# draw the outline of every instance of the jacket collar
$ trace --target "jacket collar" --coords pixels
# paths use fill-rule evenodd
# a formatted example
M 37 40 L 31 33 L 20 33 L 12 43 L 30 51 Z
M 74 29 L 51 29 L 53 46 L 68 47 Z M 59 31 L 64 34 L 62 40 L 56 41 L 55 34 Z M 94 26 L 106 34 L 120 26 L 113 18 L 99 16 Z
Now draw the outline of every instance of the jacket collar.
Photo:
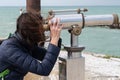
M 30 50 L 32 48 L 22 37 L 18 32 L 15 32 L 13 35 L 19 42 L 21 45 L 25 47 L 25 48 Z

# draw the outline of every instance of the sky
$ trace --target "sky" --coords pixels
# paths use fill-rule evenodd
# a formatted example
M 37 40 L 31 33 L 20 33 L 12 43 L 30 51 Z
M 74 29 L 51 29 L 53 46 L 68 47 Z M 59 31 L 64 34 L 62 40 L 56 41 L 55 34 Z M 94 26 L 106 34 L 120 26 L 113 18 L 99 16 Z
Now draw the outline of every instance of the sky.
M 109 5 L 107 6 L 112 5 L 120 5 L 120 0 L 41 0 L 41 5 L 44 6 L 82 6 L 86 5 L 84 6 L 89 5 L 87 6 L 91 5 L 89 6 L 93 5 L 91 6 L 98 5 L 107 5 L 105 6 Z M 0 0 L 0 6 L 26 6 L 26 0 Z

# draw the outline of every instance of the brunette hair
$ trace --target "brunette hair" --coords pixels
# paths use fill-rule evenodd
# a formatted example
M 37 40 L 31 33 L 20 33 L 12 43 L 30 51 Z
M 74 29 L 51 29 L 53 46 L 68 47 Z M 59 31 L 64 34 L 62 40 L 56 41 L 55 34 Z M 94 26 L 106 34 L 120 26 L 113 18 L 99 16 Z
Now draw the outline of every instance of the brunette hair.
M 31 13 L 29 13 L 25 12 L 27 13 L 22 13 L 17 20 L 17 27 L 16 32 L 17 32 L 21 35 L 24 40 L 30 43 L 37 43 L 41 41 L 45 41 L 45 38 L 43 26 L 43 20 L 41 16 L 37 14 Z

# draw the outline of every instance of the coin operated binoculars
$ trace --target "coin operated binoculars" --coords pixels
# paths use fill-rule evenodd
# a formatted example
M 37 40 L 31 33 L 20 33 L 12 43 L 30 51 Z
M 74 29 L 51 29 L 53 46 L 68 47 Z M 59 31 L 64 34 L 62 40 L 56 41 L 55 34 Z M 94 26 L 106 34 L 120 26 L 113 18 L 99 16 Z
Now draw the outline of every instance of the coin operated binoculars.
M 46 18 L 52 21 L 53 21 L 57 18 L 61 19 L 60 20 L 60 23 L 64 25 L 63 28 L 63 29 L 67 29 L 69 32 L 71 36 L 70 43 L 71 41 L 70 45 L 71 44 L 70 46 L 64 46 L 64 48 L 67 52 L 67 56 L 60 56 L 59 59 L 59 80 L 84 80 L 85 60 L 81 55 L 82 50 L 86 49 L 84 48 L 86 47 L 80 46 L 78 44 L 78 36 L 80 35 L 81 31 L 84 26 L 84 17 L 83 13 L 80 12 L 84 12 L 88 10 L 86 9 L 82 10 L 78 9 L 79 10 L 75 9 L 77 10 L 69 10 L 51 11 L 49 12 L 49 16 L 50 17 Z M 50 30 L 49 29 L 48 25 L 44 25 L 44 29 L 46 30 Z
M 58 10 L 52 11 L 54 10 L 49 11 L 49 15 L 47 19 L 45 20 L 49 20 L 53 21 L 57 18 L 61 19 L 60 20 L 60 23 L 64 25 L 63 28 L 63 29 L 67 29 L 68 30 L 70 34 L 70 39 L 71 37 L 70 41 L 70 43 L 71 41 L 70 46 L 64 46 L 64 48 L 67 52 L 67 56 L 60 56 L 59 59 L 59 80 L 85 80 L 85 59 L 82 55 L 81 52 L 86 48 L 83 46 L 79 46 L 78 39 L 79 36 L 81 32 L 85 25 L 86 26 L 109 26 L 115 24 L 119 24 L 119 19 L 117 15 L 118 14 L 106 15 L 84 15 L 83 12 L 89 11 L 86 9 L 75 9 L 73 10 Z M 44 28 L 46 31 L 49 30 L 49 25 L 48 27 L 47 22 L 44 26 Z

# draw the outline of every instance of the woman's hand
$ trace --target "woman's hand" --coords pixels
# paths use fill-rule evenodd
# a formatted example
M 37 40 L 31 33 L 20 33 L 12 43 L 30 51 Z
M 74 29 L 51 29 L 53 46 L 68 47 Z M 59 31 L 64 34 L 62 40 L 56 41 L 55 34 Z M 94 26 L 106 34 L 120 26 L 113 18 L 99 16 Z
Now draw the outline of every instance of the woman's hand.
M 60 24 L 60 19 L 57 18 L 54 22 L 49 21 L 50 29 L 50 33 L 51 31 L 50 35 L 51 39 L 50 43 L 54 45 L 58 46 L 58 41 L 60 37 L 60 34 L 63 26 L 64 25 Z

